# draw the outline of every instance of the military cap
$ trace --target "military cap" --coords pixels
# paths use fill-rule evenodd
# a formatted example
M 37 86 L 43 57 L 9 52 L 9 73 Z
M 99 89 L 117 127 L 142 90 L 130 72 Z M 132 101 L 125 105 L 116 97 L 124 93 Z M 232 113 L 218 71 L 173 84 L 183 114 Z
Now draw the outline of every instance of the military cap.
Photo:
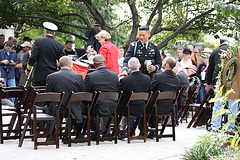
M 58 29 L 58 27 L 54 24 L 50 22 L 45 22 L 43 23 L 44 29 L 46 29 L 52 31 L 57 31 Z
M 138 29 L 141 30 L 147 30 L 148 31 L 149 30 L 149 26 L 147 25 L 143 25 Z

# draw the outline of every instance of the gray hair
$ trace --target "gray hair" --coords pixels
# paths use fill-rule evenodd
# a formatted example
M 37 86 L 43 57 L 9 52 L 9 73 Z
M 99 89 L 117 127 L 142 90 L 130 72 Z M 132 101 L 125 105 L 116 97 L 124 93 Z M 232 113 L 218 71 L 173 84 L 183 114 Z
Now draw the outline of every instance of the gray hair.
M 110 40 L 111 39 L 111 35 L 105 30 L 101 30 L 98 34 L 95 35 L 96 39 L 100 38 L 104 38 L 106 40 Z
M 128 61 L 128 65 L 132 71 L 134 70 L 138 70 L 139 68 L 140 63 L 138 58 L 134 57 L 133 57 Z
M 180 47 L 176 50 L 182 50 L 183 51 L 184 50 L 183 47 Z
M 72 59 L 70 57 L 66 56 L 62 56 L 59 60 L 60 66 L 63 67 L 68 67 L 70 63 L 71 65 L 72 63 Z

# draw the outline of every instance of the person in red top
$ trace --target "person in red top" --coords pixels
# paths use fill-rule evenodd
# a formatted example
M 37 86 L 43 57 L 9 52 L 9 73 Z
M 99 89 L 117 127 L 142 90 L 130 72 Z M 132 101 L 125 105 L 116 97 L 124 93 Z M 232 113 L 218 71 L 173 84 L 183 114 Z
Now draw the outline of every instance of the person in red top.
M 96 38 L 102 46 L 101 47 L 99 51 L 99 54 L 103 56 L 105 56 L 104 57 L 106 61 L 106 67 L 110 70 L 118 74 L 119 74 L 118 56 L 118 51 L 116 46 L 112 43 L 111 44 L 110 38 L 111 40 L 111 35 L 106 31 L 105 30 L 101 30 L 97 35 L 95 35 Z

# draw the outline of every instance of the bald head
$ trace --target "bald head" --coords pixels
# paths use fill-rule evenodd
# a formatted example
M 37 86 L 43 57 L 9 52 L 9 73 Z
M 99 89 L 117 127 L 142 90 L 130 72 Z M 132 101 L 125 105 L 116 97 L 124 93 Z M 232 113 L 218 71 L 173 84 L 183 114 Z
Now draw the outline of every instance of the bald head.
M 72 64 L 72 59 L 71 58 L 67 56 L 64 56 L 59 59 L 60 67 L 62 68 L 66 67 L 64 68 L 68 67 L 67 68 L 71 66 Z
M 106 62 L 104 57 L 103 56 L 98 54 L 99 55 L 94 56 L 93 61 L 95 67 L 97 68 L 102 66 L 106 66 Z
M 176 65 L 176 60 L 172 57 L 166 57 L 163 61 L 163 69 L 168 70 L 172 70 Z

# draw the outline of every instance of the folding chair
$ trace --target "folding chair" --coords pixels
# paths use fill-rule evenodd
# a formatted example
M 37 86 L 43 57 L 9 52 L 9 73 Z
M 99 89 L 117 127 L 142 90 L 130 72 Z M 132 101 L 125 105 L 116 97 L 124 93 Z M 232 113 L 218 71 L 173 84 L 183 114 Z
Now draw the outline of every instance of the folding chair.
M 90 127 L 90 109 L 91 109 L 93 104 L 94 104 L 96 93 L 80 92 L 75 92 L 77 93 L 72 92 L 69 96 L 67 101 L 65 105 L 65 106 L 68 110 L 68 147 L 71 147 L 71 143 L 82 142 L 88 142 L 88 146 L 92 145 L 91 144 Z M 73 101 L 83 101 L 88 102 L 87 105 L 87 114 L 85 117 L 83 114 L 83 123 L 82 127 L 83 133 L 82 131 L 83 138 L 85 133 L 85 127 L 87 130 L 87 137 L 86 139 L 82 138 L 83 139 L 71 139 L 72 131 L 71 133 L 72 128 L 71 121 L 71 102 L 75 102 Z M 64 115 L 66 112 L 64 111 L 62 119 L 64 116 Z M 90 104 L 89 106 L 90 102 L 92 102 L 91 105 Z
M 174 117 L 175 119 L 175 113 L 174 113 L 176 101 L 178 98 L 178 92 L 168 91 L 163 92 L 157 91 L 155 95 L 152 102 L 151 106 L 150 106 L 147 114 L 146 123 L 148 123 L 153 112 L 153 110 L 155 111 L 156 125 L 155 123 L 156 128 L 154 129 L 149 130 L 150 132 L 154 131 L 156 136 L 156 142 L 159 142 L 159 138 L 172 137 L 173 137 L 173 141 L 175 141 L 175 122 Z M 157 103 L 158 100 L 171 100 L 172 102 L 172 109 L 171 113 L 167 114 L 158 114 Z M 172 119 L 172 134 L 167 134 L 163 135 L 164 132 L 168 121 L 169 119 L 170 116 Z M 164 117 L 165 118 L 161 129 L 158 129 L 158 122 L 159 124 L 158 118 L 161 117 L 162 122 Z M 157 133 L 160 131 L 160 134 Z
M 138 139 L 143 139 L 145 143 L 146 141 L 146 107 L 148 104 L 150 100 L 152 93 L 153 92 L 142 92 L 134 93 L 133 90 L 130 94 L 125 106 L 122 110 L 118 118 L 118 125 L 119 125 L 122 118 L 125 112 L 126 109 L 127 111 L 127 131 L 126 130 L 118 130 L 119 133 L 125 133 L 127 132 L 128 141 L 129 144 L 131 140 Z M 141 100 L 145 101 L 144 103 L 144 107 L 143 114 L 137 118 L 134 124 L 132 130 L 130 127 L 130 117 L 132 116 L 130 112 L 130 103 L 131 101 L 135 101 L 137 100 Z M 134 133 L 138 124 L 139 124 L 142 118 L 143 118 L 143 133 L 140 134 L 142 135 L 137 136 L 133 136 Z
M 192 92 L 190 88 L 189 89 L 190 93 L 187 100 L 185 105 L 182 110 L 183 110 L 183 112 L 181 116 L 181 124 L 184 117 L 186 118 L 186 124 L 187 122 L 187 118 L 189 109 L 190 109 L 189 105 L 192 104 L 192 99 L 194 94 L 198 94 L 201 88 L 199 87 L 196 87 L 192 88 Z
M 112 140 L 114 140 L 115 144 L 117 144 L 117 116 L 116 109 L 118 105 L 121 98 L 122 92 L 118 93 L 119 92 L 104 92 L 98 91 L 96 96 L 96 100 L 95 101 L 93 105 L 92 103 L 92 110 L 95 110 L 95 116 L 94 114 L 96 121 L 96 145 L 99 145 L 99 141 Z M 99 114 L 99 108 L 97 104 L 100 100 L 101 102 L 103 100 L 107 100 L 116 101 L 116 106 L 114 110 L 113 114 L 109 115 L 103 115 Z M 105 137 L 106 133 L 102 132 L 104 131 L 99 131 L 100 118 L 102 117 L 109 117 L 109 119 L 106 126 L 105 125 L 105 130 L 107 130 L 109 129 L 112 118 L 114 119 L 114 122 L 113 131 L 111 135 L 111 137 Z M 100 137 L 100 133 L 102 133 L 102 137 Z
M 19 141 L 19 147 L 23 146 L 22 145 L 23 140 L 25 136 L 26 130 L 27 132 L 28 125 L 31 119 L 33 122 L 34 144 L 34 149 L 37 149 L 37 146 L 40 145 L 56 145 L 56 148 L 59 148 L 59 109 L 62 103 L 63 97 L 64 97 L 64 93 L 55 93 L 51 92 L 43 93 L 39 93 L 35 92 L 33 98 L 34 99 L 31 107 L 28 112 L 27 118 L 21 137 Z M 57 103 L 56 108 L 56 116 L 54 116 L 47 114 L 43 113 L 39 114 L 37 111 L 37 108 L 36 103 L 43 103 L 41 102 L 46 103 L 53 102 Z M 39 121 L 52 121 L 49 131 L 47 135 L 45 133 L 44 135 L 37 131 L 37 122 Z M 46 142 L 38 142 L 37 139 L 38 137 L 45 138 L 49 138 L 51 135 L 54 129 L 54 126 L 56 126 L 55 132 L 56 136 L 56 141 L 50 141 L 46 140 Z
M 182 101 L 182 96 L 185 92 L 185 94 L 188 93 L 189 87 L 183 86 L 179 92 L 178 95 L 177 103 L 176 108 L 176 116 L 178 120 L 179 120 L 179 119 L 181 116 L 183 111 L 182 110 L 183 106 Z
M 195 113 L 188 125 L 187 128 L 190 128 L 193 123 L 196 119 L 197 117 L 197 120 L 194 125 L 195 128 L 198 124 L 199 125 L 201 126 L 203 123 L 204 121 L 206 124 L 207 118 L 207 112 L 208 106 L 211 104 L 207 101 L 210 100 L 212 97 L 213 99 L 214 94 L 214 90 L 212 89 L 210 89 L 206 95 L 201 103 L 202 104 L 190 104 L 189 107 L 193 107 L 198 108 Z
M 12 107 L 9 111 L 9 109 L 2 109 L 2 105 L 1 100 L 0 101 L 0 132 L 1 144 L 3 144 L 3 140 L 12 139 L 17 139 L 19 138 L 21 134 L 20 131 L 21 121 L 18 122 L 15 126 L 16 129 L 14 131 L 14 126 L 17 116 L 19 121 L 20 118 L 21 120 L 21 114 L 20 110 L 21 104 L 23 100 L 25 93 L 25 89 L 21 90 L 14 88 L 14 90 L 10 90 L 9 88 L 5 90 L 2 88 L 0 91 L 0 98 L 1 99 L 6 98 L 15 98 L 16 102 L 14 109 Z M 5 117 L 8 116 L 12 118 L 8 124 L 3 124 L 3 117 Z M 8 129 L 3 130 L 5 129 L 2 127 L 8 127 Z M 11 135 L 12 132 L 15 132 L 15 135 Z M 3 133 L 6 133 L 6 136 L 3 135 Z M 19 134 L 16 134 L 17 133 Z

